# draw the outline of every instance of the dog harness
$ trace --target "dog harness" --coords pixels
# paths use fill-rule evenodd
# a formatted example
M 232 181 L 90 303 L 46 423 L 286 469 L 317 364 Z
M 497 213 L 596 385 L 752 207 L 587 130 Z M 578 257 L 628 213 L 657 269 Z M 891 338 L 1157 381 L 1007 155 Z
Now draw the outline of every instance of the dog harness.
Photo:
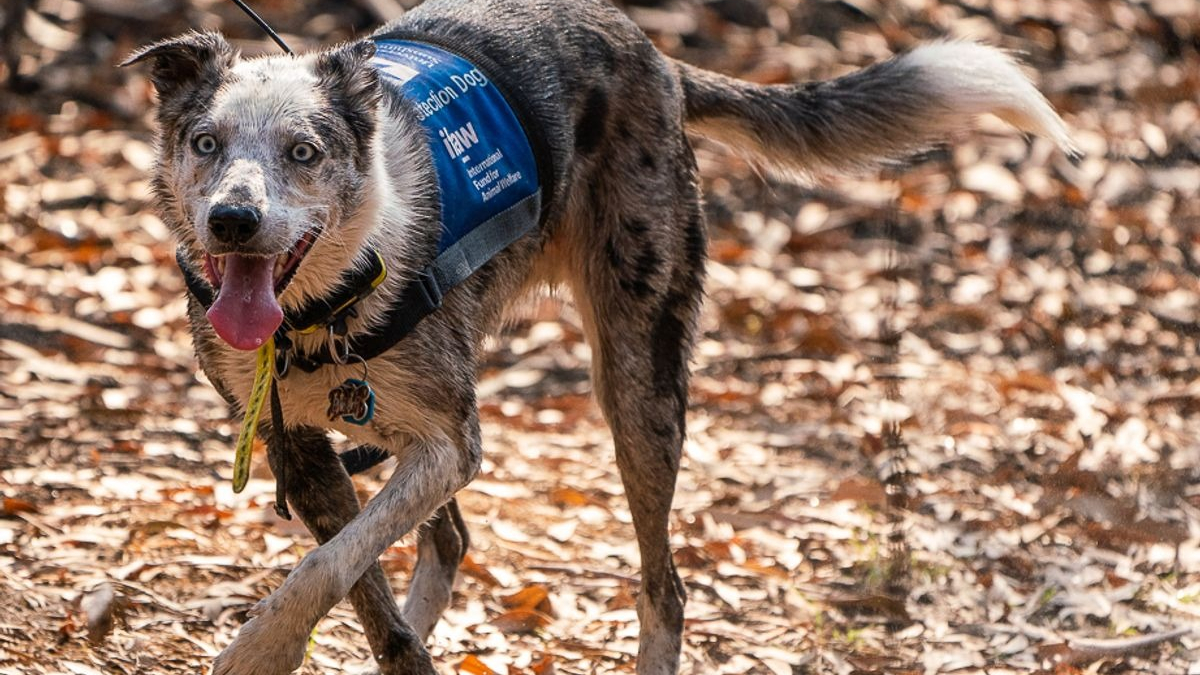
M 355 305 L 382 284 L 388 273 L 379 253 L 371 249 L 359 264 L 346 271 L 332 294 L 287 314 L 272 339 L 258 351 L 255 378 L 239 437 L 234 468 L 234 490 L 241 491 L 248 475 L 250 450 L 264 401 L 270 395 L 273 427 L 283 427 L 282 408 L 274 381 L 285 377 L 292 365 L 310 373 L 325 365 L 366 362 L 384 353 L 411 332 L 423 318 L 440 308 L 444 295 L 540 223 L 554 177 L 548 146 L 540 135 L 532 133 L 528 106 L 495 76 L 503 71 L 484 55 L 424 36 L 394 32 L 374 37 L 376 53 L 370 64 L 379 71 L 382 84 L 410 104 L 427 137 L 438 184 L 441 224 L 437 254 L 398 295 L 377 329 L 347 336 L 347 319 L 355 314 Z M 349 379 L 330 392 L 329 417 L 360 425 L 368 423 L 374 414 L 375 396 L 364 373 L 363 379 Z M 186 260 L 182 249 L 175 255 L 191 294 L 207 309 L 215 302 L 214 289 Z M 298 353 L 289 334 L 323 330 L 330 334 L 326 346 L 313 354 Z M 343 460 L 347 467 L 366 468 L 387 457 L 382 450 L 367 447 L 351 450 Z M 286 505 L 286 476 L 278 475 L 276 511 L 289 518 Z M 288 452 L 281 442 L 268 445 L 271 454 Z

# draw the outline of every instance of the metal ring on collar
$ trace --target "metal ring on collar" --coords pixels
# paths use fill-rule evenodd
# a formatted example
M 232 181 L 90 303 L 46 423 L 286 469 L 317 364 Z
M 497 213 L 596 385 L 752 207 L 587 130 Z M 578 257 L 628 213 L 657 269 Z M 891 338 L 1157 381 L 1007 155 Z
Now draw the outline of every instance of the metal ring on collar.
M 281 380 L 285 378 L 290 370 L 292 359 L 292 354 L 291 349 L 281 349 L 276 351 L 276 357 L 273 366 L 273 375 L 276 380 Z M 279 367 L 280 361 L 283 363 L 282 368 Z
M 351 356 L 349 340 L 343 335 L 338 335 L 332 326 L 327 327 L 327 347 L 331 359 L 338 365 L 345 365 Z

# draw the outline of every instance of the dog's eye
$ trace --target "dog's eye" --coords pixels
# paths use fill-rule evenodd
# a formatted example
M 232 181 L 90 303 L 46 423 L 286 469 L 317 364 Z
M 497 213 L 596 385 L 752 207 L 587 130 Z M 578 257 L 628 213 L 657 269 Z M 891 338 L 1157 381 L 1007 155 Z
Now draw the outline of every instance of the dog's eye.
M 307 163 L 312 161 L 317 155 L 317 149 L 311 144 L 304 141 L 293 146 L 291 150 L 291 156 L 293 160 L 302 163 Z
M 218 144 L 216 139 L 212 134 L 202 133 L 195 137 L 192 144 L 195 151 L 201 155 L 210 155 L 217 151 Z

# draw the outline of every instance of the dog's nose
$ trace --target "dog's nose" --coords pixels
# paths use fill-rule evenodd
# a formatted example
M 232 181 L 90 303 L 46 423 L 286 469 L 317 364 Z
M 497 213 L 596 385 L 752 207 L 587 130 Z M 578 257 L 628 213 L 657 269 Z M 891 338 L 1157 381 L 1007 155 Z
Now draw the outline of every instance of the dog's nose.
M 258 229 L 261 221 L 261 215 L 258 209 L 252 206 L 244 206 L 224 204 L 218 204 L 211 207 L 208 217 L 209 228 L 214 238 L 220 243 L 233 245 L 245 243 L 254 236 Z

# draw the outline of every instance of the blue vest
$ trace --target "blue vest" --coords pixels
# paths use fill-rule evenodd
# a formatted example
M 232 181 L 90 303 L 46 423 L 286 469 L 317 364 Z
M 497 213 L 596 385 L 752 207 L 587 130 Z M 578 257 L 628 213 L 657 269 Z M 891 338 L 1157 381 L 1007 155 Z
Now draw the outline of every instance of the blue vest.
M 442 294 L 462 281 L 513 242 L 537 225 L 543 204 L 537 162 L 527 134 L 509 101 L 484 71 L 458 55 L 429 43 L 376 37 L 376 52 L 371 64 L 377 68 L 385 84 L 390 84 L 411 104 L 427 135 L 438 182 L 442 231 L 436 259 L 427 271 Z

